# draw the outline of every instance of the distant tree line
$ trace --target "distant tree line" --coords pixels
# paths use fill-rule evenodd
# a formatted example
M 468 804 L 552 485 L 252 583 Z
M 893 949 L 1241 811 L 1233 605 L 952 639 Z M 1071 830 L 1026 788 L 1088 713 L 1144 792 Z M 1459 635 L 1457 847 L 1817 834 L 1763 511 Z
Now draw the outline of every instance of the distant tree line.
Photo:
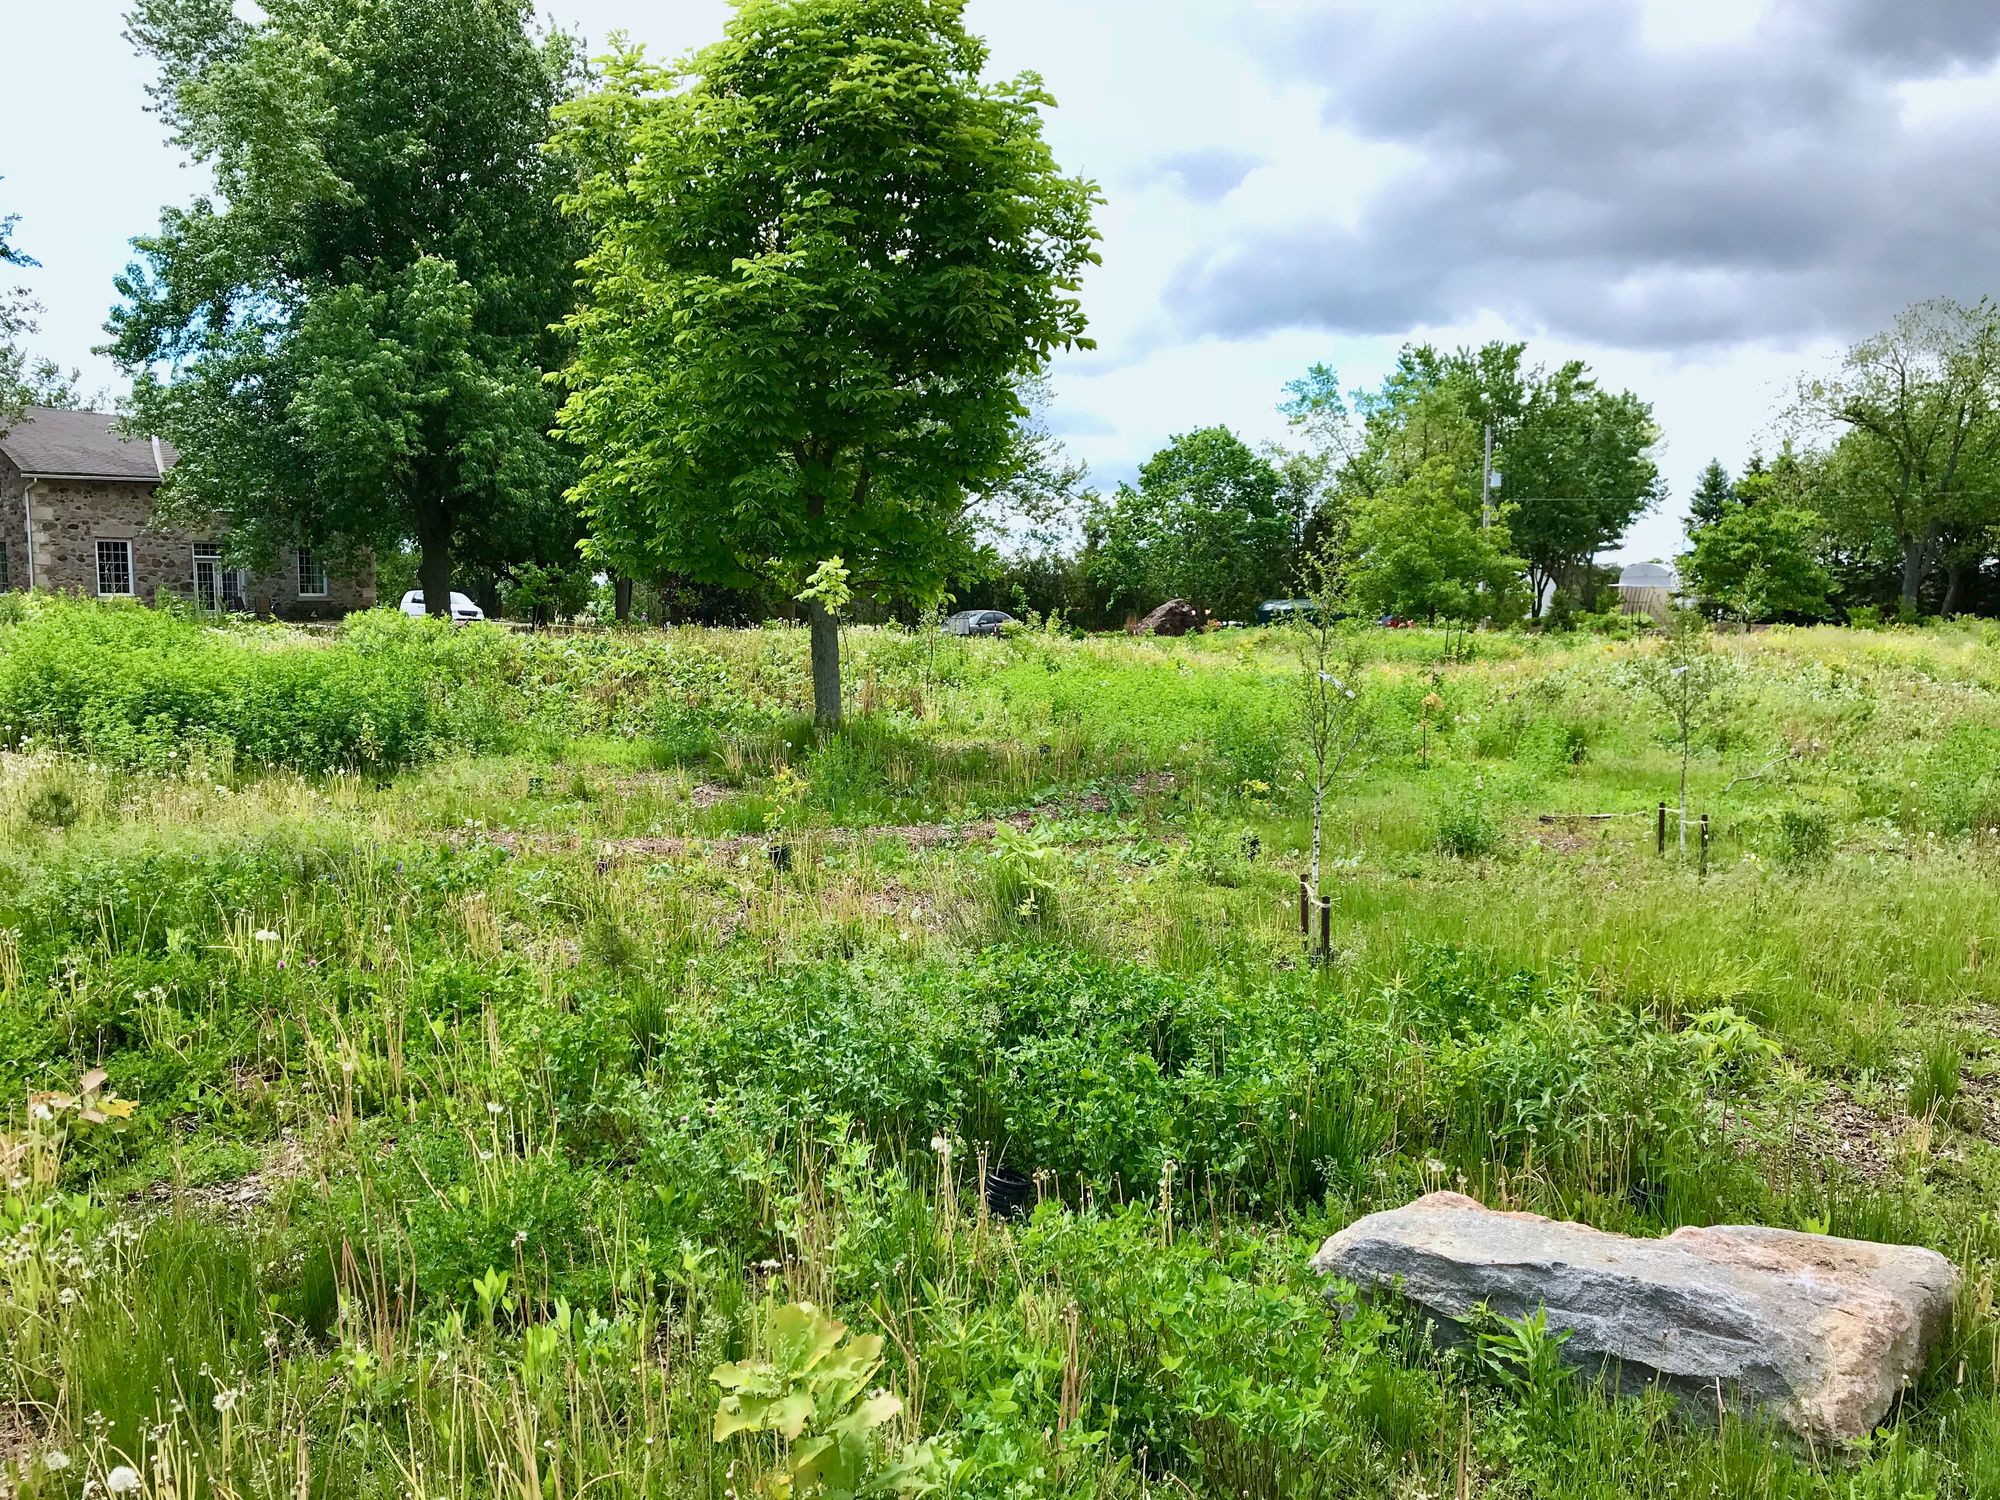
M 1113 624 L 1169 597 L 1184 597 L 1216 618 L 1247 619 L 1261 600 L 1294 592 L 1312 560 L 1331 560 L 1355 609 L 1422 620 L 1511 619 L 1557 600 L 1564 609 L 1594 606 L 1602 575 L 1595 560 L 1666 493 L 1652 453 L 1658 437 L 1649 406 L 1632 393 L 1604 390 L 1580 361 L 1550 369 L 1530 364 L 1523 344 L 1496 342 L 1446 353 L 1426 345 L 1407 346 L 1379 388 L 1344 393 L 1332 368 L 1317 364 L 1284 392 L 1294 444 L 1255 451 L 1224 427 L 1177 435 L 1111 496 L 1088 501 L 1076 546 L 1031 548 L 1005 564 L 997 580 L 1003 599 L 1093 625 Z
M 1601 384 L 1581 361 L 1542 366 L 1516 341 L 1448 351 L 1412 343 L 1374 389 L 1345 390 L 1332 367 L 1315 364 L 1282 392 L 1289 439 L 1257 448 L 1222 426 L 1181 432 L 1109 493 L 1097 492 L 1045 423 L 1051 356 L 1088 344 L 1078 286 L 1096 256 L 1096 185 L 1061 172 L 1041 133 L 1052 100 L 1033 73 L 995 83 L 957 4 L 926 0 L 771 0 L 737 7 L 720 41 L 674 66 L 625 47 L 593 68 L 573 36 L 539 27 L 531 0 L 134 0 L 127 33 L 157 68 L 152 105 L 176 143 L 210 170 L 213 187 L 136 240 L 105 347 L 134 377 L 129 426 L 171 439 L 181 454 L 159 501 L 168 514 L 231 516 L 230 549 L 248 564 L 304 540 L 333 558 L 372 558 L 385 585 L 419 587 L 439 611 L 454 586 L 533 619 L 577 614 L 732 623 L 789 611 L 811 622 L 817 710 L 838 716 L 839 619 L 927 616 L 958 601 L 1112 627 L 1174 596 L 1227 620 L 1328 576 L 1355 611 L 1453 623 L 1570 616 L 1603 605 L 1601 559 L 1665 493 L 1649 403 Z M 1992 304 L 1925 303 L 1796 393 L 1778 456 L 1735 475 L 1712 463 L 1692 498 L 1686 579 L 1711 608 L 1746 620 L 1993 609 L 2000 523 L 2000 317 Z M 23 403 L 74 401 L 74 382 L 24 351 L 35 308 L 17 290 L 0 296 L 0 424 Z M 0 220 L 0 267 L 26 261 Z
M 2000 307 L 1988 298 L 1967 306 L 1941 298 L 1911 307 L 1886 331 L 1852 347 L 1834 373 L 1804 379 L 1780 421 L 1788 434 L 1774 460 L 1755 458 L 1736 478 L 1712 461 L 1691 499 L 1685 572 L 1690 586 L 1717 609 L 1747 620 L 1833 618 L 1864 611 L 1892 617 L 2000 612 L 2000 424 Z

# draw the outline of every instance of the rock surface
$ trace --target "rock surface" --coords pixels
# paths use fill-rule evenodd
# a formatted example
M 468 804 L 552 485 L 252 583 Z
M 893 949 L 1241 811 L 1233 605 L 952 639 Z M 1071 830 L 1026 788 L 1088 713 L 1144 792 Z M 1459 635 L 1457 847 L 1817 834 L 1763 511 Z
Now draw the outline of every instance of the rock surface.
M 1200 612 L 1185 599 L 1171 599 L 1158 606 L 1141 619 L 1133 628 L 1134 633 L 1167 636 L 1181 636 L 1199 628 L 1201 621 Z
M 1879 1424 L 1948 1322 L 1959 1275 L 1950 1261 L 1933 1251 L 1753 1226 L 1688 1227 L 1660 1239 L 1636 1239 L 1531 1214 L 1495 1212 L 1460 1194 L 1440 1191 L 1398 1209 L 1366 1216 L 1327 1240 L 1311 1263 L 1315 1270 L 1373 1289 L 1393 1288 L 1442 1320 L 1457 1324 L 1479 1303 L 1515 1319 L 1545 1307 L 1549 1328 L 1569 1332 L 1563 1355 L 1589 1371 L 1612 1367 L 1628 1391 L 1656 1382 L 1713 1410 L 1718 1390 L 1738 1410 L 1760 1409 L 1814 1440 L 1851 1441 Z

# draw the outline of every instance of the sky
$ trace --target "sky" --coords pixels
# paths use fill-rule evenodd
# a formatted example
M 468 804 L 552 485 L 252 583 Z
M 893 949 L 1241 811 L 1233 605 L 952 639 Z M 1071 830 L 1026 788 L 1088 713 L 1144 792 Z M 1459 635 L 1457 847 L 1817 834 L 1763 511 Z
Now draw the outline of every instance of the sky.
M 1653 402 L 1670 500 L 1636 525 L 1617 558 L 1665 557 L 1679 548 L 1683 501 L 1711 456 L 1734 468 L 1777 443 L 1777 418 L 1793 385 L 1920 298 L 2000 293 L 2000 3 L 1981 0 L 968 0 L 968 23 L 990 42 L 994 76 L 1039 71 L 1058 101 L 1046 130 L 1062 166 L 1101 185 L 1102 260 L 1083 288 L 1096 348 L 1059 357 L 1049 422 L 1104 487 L 1127 477 L 1174 433 L 1222 422 L 1253 442 L 1284 439 L 1283 384 L 1323 360 L 1348 388 L 1378 384 L 1404 341 L 1526 340 L 1533 361 L 1587 360 L 1602 381 Z M 21 277 L 46 307 L 35 347 L 117 396 L 125 381 L 94 353 L 131 240 L 205 185 L 144 109 L 149 70 L 121 39 L 122 0 L 0 0 L 0 55 L 12 63 L 0 102 L 0 214 L 19 214 L 15 242 L 43 263 Z M 601 51 L 614 29 L 670 58 L 718 36 L 729 10 L 722 0 L 539 0 L 544 15 Z

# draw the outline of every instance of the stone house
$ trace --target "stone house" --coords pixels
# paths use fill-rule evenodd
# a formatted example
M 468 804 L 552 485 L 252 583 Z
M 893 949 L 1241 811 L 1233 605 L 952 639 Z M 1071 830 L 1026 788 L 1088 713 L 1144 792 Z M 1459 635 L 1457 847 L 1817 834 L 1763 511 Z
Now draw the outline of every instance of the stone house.
M 172 447 L 158 439 L 132 439 L 115 431 L 113 414 L 32 407 L 0 437 L 0 589 L 45 589 L 106 598 L 175 595 L 218 609 L 248 610 L 295 619 L 335 618 L 377 602 L 372 569 L 333 571 L 305 546 L 286 553 L 272 575 L 253 575 L 222 565 L 222 519 L 203 532 L 154 521 L 153 501 L 158 482 L 176 459 Z

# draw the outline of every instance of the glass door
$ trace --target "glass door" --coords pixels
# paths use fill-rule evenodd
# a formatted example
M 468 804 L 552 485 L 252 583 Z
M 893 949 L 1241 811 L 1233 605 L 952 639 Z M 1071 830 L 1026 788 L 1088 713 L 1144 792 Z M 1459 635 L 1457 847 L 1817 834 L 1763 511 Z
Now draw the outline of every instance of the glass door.
M 219 543 L 197 543 L 192 550 L 194 596 L 199 606 L 209 610 L 240 612 L 245 609 L 246 574 L 241 568 L 223 568 Z

